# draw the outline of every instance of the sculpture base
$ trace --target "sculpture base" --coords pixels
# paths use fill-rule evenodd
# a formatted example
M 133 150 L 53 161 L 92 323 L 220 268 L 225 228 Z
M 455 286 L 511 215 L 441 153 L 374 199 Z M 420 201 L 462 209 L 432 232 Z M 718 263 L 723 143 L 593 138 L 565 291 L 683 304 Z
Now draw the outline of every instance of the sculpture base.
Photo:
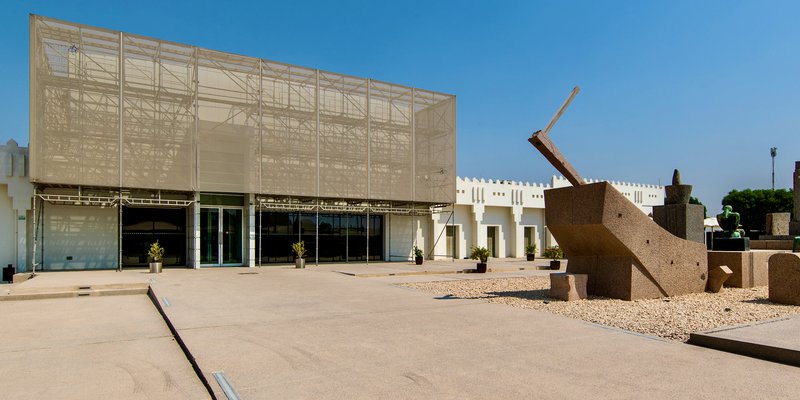
M 703 223 L 704 209 L 702 205 L 694 204 L 670 204 L 672 205 L 658 206 L 653 206 L 653 220 L 660 226 L 679 238 L 689 240 L 700 243 L 704 243 L 704 230 Z
M 793 236 L 797 236 L 800 235 L 800 221 L 791 221 L 790 224 L 789 234 Z
M 749 288 L 760 286 L 766 286 L 768 283 L 768 260 L 773 254 L 785 253 L 785 251 L 775 250 L 755 250 L 753 251 L 710 251 L 707 253 L 708 257 L 708 266 L 709 270 L 719 266 L 726 266 L 732 271 L 732 275 L 723 283 L 725 287 Z
M 713 250 L 718 251 L 750 251 L 750 239 L 745 237 L 746 238 L 719 238 L 715 237 L 713 240 Z

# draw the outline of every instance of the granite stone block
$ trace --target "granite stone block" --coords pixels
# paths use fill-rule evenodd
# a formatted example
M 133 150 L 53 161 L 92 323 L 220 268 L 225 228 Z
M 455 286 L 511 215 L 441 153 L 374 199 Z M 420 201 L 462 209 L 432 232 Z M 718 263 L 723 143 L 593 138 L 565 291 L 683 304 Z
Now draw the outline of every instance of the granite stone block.
M 709 271 L 715 267 L 725 265 L 732 271 L 732 275 L 724 282 L 724 286 L 728 287 L 747 288 L 759 286 L 764 286 L 768 284 L 768 261 L 770 256 L 779 253 L 783 253 L 786 251 L 774 250 L 754 250 L 745 252 L 733 251 L 708 251 L 708 263 Z
M 800 306 L 800 255 L 793 253 L 773 254 L 769 259 L 769 300 L 776 303 L 785 304 L 796 305 Z
M 770 213 L 766 214 L 765 234 L 774 236 L 789 235 L 789 231 L 790 219 L 791 214 L 787 212 L 780 213 Z
M 700 243 L 704 243 L 704 228 L 703 224 L 704 218 L 704 206 L 697 204 L 670 204 L 663 206 L 653 206 L 653 220 L 660 226 L 679 238 L 689 240 Z
M 706 290 L 713 293 L 718 293 L 722 288 L 724 283 L 728 278 L 734 274 L 731 269 L 726 266 L 722 265 L 723 266 L 717 266 L 709 267 L 708 282 Z
M 560 300 L 569 301 L 573 301 L 587 298 L 587 285 L 588 275 L 584 274 L 555 273 L 550 275 L 551 287 L 549 293 L 549 297 Z

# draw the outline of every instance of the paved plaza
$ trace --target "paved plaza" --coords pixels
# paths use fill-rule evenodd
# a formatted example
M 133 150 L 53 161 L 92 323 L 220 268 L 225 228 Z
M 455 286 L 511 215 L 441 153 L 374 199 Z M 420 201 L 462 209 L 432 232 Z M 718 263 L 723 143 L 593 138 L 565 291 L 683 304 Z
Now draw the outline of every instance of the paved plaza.
M 130 285 L 146 281 L 218 399 L 226 398 L 212 374 L 221 371 L 242 399 L 326 399 L 613 398 L 791 398 L 800 392 L 800 368 L 655 338 L 547 313 L 472 300 L 442 297 L 396 285 L 405 282 L 448 279 L 476 279 L 549 274 L 509 262 L 496 264 L 498 272 L 481 275 L 450 272 L 475 262 L 425 262 L 426 269 L 440 269 L 440 274 L 400 275 L 417 267 L 404 263 L 360 265 L 327 265 L 299 270 L 283 266 L 258 268 L 174 269 L 155 276 L 138 269 L 115 274 Z M 140 294 L 0 302 L 3 317 L 0 373 L 5 377 L 0 384 L 0 392 L 14 394 L 13 398 L 47 397 L 134 398 L 201 398 L 209 396 L 147 296 Z M 61 288 L 80 282 L 89 282 L 110 272 L 41 273 L 37 285 L 46 286 L 48 279 Z M 366 278 L 357 275 L 384 269 L 384 275 Z M 9 290 L 23 291 L 25 283 Z

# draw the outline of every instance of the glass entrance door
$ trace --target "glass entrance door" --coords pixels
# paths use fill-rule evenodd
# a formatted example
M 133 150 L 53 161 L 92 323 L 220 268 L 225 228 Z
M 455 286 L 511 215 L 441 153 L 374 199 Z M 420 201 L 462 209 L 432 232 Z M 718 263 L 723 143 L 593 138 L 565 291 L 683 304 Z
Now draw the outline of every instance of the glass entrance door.
M 220 250 L 222 255 L 221 263 L 224 265 L 241 265 L 243 260 L 242 258 L 243 252 L 243 238 L 242 209 L 222 208 L 223 218 L 221 228 L 222 245 Z
M 205 266 L 242 265 L 243 261 L 243 222 L 242 218 L 243 212 L 241 208 L 212 207 L 202 207 L 200 214 L 200 263 Z

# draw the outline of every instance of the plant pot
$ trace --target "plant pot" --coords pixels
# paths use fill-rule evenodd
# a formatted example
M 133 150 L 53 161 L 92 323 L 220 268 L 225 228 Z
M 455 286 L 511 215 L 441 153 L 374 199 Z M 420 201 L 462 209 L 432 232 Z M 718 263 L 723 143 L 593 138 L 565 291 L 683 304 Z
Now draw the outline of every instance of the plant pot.
M 296 258 L 295 261 L 296 268 L 305 268 L 305 259 L 301 258 Z
M 526 254 L 527 260 L 528 261 L 535 261 L 535 254 Z
M 415 257 L 415 261 L 416 265 L 422 265 L 423 263 L 423 257 Z
M 162 271 L 162 263 L 160 262 L 152 262 L 149 264 L 150 268 L 150 273 L 161 273 Z
M 559 260 L 554 260 L 550 261 L 550 269 L 553 270 L 559 270 L 561 267 L 561 261 Z
M 477 263 L 476 273 L 486 273 L 487 269 L 487 264 L 485 263 Z

